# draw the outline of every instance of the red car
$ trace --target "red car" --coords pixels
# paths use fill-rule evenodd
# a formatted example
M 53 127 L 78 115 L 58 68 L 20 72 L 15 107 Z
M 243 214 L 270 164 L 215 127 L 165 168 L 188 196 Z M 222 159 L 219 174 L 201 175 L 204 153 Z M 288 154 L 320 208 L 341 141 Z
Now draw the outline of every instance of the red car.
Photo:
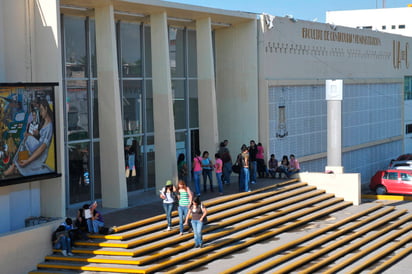
M 381 170 L 377 172 L 371 179 L 369 186 L 371 190 L 375 191 L 377 195 L 384 195 L 388 193 L 405 194 L 412 194 L 412 170 L 390 169 L 387 170 Z

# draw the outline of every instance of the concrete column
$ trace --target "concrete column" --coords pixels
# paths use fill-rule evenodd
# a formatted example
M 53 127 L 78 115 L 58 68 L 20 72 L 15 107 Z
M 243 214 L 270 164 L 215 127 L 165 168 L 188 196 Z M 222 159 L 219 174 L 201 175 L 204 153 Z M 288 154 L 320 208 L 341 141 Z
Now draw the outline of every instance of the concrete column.
M 265 20 L 263 14 L 260 17 L 260 24 L 257 29 L 258 45 L 258 85 L 258 102 L 259 108 L 258 112 L 259 130 L 258 138 L 257 142 L 261 142 L 265 149 L 264 153 L 265 161 L 266 163 L 270 157 L 270 154 L 275 152 L 270 150 L 269 135 L 270 135 L 269 114 L 269 86 L 265 76 L 264 69 L 266 55 L 264 54 L 265 50 L 264 34 L 265 28 Z
M 40 82 L 58 82 L 59 86 L 55 87 L 55 126 L 56 124 L 55 135 L 56 151 L 58 172 L 63 176 L 38 182 L 29 182 L 32 200 L 40 199 L 40 214 L 43 216 L 65 216 L 65 186 L 64 143 L 63 96 L 61 80 L 62 76 L 60 32 L 59 11 L 58 3 L 54 1 L 40 0 L 38 1 L 26 1 L 27 7 L 33 6 L 27 12 L 26 23 L 32 22 L 33 26 L 27 25 L 29 33 L 27 33 L 30 42 L 25 47 L 30 50 L 26 53 L 29 60 L 25 64 L 31 64 L 30 73 L 32 79 L 27 79 L 27 81 Z M 30 207 L 35 210 L 38 206 L 34 203 Z M 32 15 L 33 12 L 33 20 L 29 19 Z
M 167 14 L 164 12 L 150 15 L 151 29 L 152 61 L 153 101 L 155 141 L 155 161 L 156 183 L 156 190 L 164 186 L 166 180 L 177 178 L 176 147 L 173 108 L 170 65 L 168 41 Z
M 258 50 L 256 41 L 257 33 L 257 23 L 255 19 L 251 21 L 216 30 L 215 32 L 216 68 L 216 90 L 218 98 L 219 135 L 221 139 L 228 139 L 230 143 L 230 148 L 232 157 L 236 156 L 239 151 L 242 144 L 247 143 L 252 139 L 260 142 L 259 129 L 259 103 L 257 94 L 258 92 Z
M 341 130 L 342 119 L 341 114 L 342 86 L 342 80 L 327 80 L 326 83 L 327 116 L 327 165 L 326 169 L 334 171 L 336 173 L 342 173 L 343 171 L 341 158 L 342 158 Z
M 327 103 L 327 129 L 328 127 L 327 136 L 327 162 L 328 166 L 342 166 L 341 159 L 341 101 L 335 100 L 328 100 Z
M 124 157 L 123 150 L 123 133 L 118 73 L 118 69 L 116 47 L 116 38 L 113 5 L 102 5 L 95 8 L 96 32 L 96 43 L 98 82 L 100 138 L 100 146 L 102 197 L 103 207 L 123 208 L 128 206 L 128 200 L 125 173 Z
M 216 95 L 214 69 L 212 40 L 211 17 L 196 20 L 197 58 L 198 86 L 198 98 L 199 120 L 200 149 L 209 151 L 211 159 L 218 148 L 218 133 L 217 110 Z

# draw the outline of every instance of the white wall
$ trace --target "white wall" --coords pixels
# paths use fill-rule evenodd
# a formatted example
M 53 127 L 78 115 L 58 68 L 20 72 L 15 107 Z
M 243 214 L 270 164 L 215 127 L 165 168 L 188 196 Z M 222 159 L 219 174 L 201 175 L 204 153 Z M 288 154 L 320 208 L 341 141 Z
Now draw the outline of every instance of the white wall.
M 3 1 L 0 1 L 0 82 L 4 82 L 5 76 L 5 67 L 4 62 L 5 48 L 4 39 L 5 41 L 4 34 L 4 30 L 3 32 L 4 26 L 4 13 L 6 12 L 4 8 L 3 7 Z
M 240 152 L 240 148 L 243 143 L 248 144 L 251 139 L 259 140 L 258 129 L 258 79 L 257 56 L 257 29 L 256 20 L 251 22 L 238 25 L 223 29 L 216 30 L 215 35 L 216 61 L 216 94 L 218 113 L 218 125 L 220 141 L 227 139 L 230 141 L 230 146 L 232 157 Z
M 4 71 L 0 76 L 1 80 L 7 82 L 59 82 L 61 78 L 61 54 L 59 44 L 59 14 L 56 1 L 41 0 L 37 1 L 13 0 L 1 1 L 1 14 L 0 52 L 0 72 Z M 61 177 L 38 182 L 33 182 L 1 187 L 0 194 L 1 213 L 0 218 L 0 232 L 7 232 L 25 227 L 25 219 L 32 216 L 40 216 L 61 217 L 65 215 L 64 189 Z M 62 165 L 63 161 L 62 136 L 63 127 L 56 127 L 57 160 L 58 172 L 64 173 Z M 56 125 L 63 125 L 62 108 L 56 108 Z M 57 87 L 55 99 L 56 106 L 63 105 L 62 93 Z
M 406 64 L 406 60 L 401 58 L 399 62 L 399 67 L 394 67 L 393 57 L 397 55 L 397 51 L 394 51 L 393 42 L 399 42 L 401 51 L 406 51 L 407 43 L 411 44 L 411 39 L 403 36 L 367 30 L 362 30 L 339 26 L 335 29 L 327 24 L 299 20 L 295 22 L 283 17 L 274 17 L 274 26 L 271 30 L 266 29 L 264 35 L 264 42 L 260 50 L 264 57 L 265 62 L 264 71 L 267 80 L 276 80 L 297 79 L 301 80 L 318 79 L 363 79 L 400 78 L 411 73 Z M 412 52 L 408 50 L 408 60 L 412 60 Z M 347 39 L 338 39 L 343 37 Z
M 44 260 L 45 255 L 52 253 L 51 236 L 53 232 L 62 220 L 54 221 L 29 228 L 20 230 L 9 234 L 1 235 L 0 256 L 1 273 L 16 274 L 28 273 L 28 272 L 36 269 L 36 265 Z
M 401 8 L 370 9 L 357 10 L 335 11 L 330 11 L 326 12 L 326 23 L 351 27 L 355 28 L 360 27 L 360 28 L 372 26 L 372 30 L 376 30 L 380 31 L 408 36 L 412 36 L 412 25 L 411 21 L 412 13 L 412 8 L 408 7 Z M 399 25 L 405 25 L 405 29 L 399 29 Z M 386 26 L 386 29 L 383 29 L 382 26 Z M 396 27 L 392 30 L 392 25 Z

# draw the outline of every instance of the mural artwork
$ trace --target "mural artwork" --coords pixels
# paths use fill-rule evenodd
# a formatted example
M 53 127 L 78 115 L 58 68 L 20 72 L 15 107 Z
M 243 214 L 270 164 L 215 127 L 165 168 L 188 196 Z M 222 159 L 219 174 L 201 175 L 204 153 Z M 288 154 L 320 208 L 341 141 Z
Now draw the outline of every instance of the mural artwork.
M 55 137 L 55 112 L 54 91 L 55 83 L 37 84 L 15 83 L 17 84 L 0 84 L 0 186 L 8 185 L 53 177 L 57 177 Z

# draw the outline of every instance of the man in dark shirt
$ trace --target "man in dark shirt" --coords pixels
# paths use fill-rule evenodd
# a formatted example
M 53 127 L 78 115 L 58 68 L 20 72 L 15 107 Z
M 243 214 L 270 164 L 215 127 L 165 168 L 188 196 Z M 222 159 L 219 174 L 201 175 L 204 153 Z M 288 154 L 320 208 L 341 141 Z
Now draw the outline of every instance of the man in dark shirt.
M 230 184 L 230 180 L 232 169 L 232 159 L 228 147 L 227 149 L 228 141 L 229 140 L 224 140 L 220 145 L 219 152 L 218 152 L 222 160 L 223 164 L 222 176 L 222 180 L 224 184 Z
M 252 140 L 250 141 L 249 152 L 249 158 L 250 166 L 249 164 L 250 174 L 250 181 L 253 185 L 254 184 L 256 183 L 257 171 L 257 166 L 256 155 L 258 152 L 258 150 L 256 144 L 254 140 Z

